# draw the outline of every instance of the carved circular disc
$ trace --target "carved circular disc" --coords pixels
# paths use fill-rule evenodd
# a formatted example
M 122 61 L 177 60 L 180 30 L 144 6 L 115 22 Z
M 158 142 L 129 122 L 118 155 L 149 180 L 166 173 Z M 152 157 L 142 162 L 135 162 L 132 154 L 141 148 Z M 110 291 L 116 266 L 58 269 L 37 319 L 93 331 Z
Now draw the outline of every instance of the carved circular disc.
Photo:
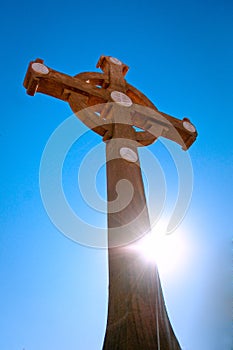
M 49 69 L 43 64 L 36 62 L 32 63 L 32 66 L 31 66 L 34 71 L 41 74 L 45 74 L 45 75 L 49 73 Z
M 118 59 L 114 57 L 110 57 L 110 61 L 115 64 L 118 65 L 122 65 L 122 62 Z
M 113 101 L 121 105 L 126 107 L 130 107 L 133 104 L 131 99 L 125 94 L 121 92 L 117 91 L 112 91 L 111 93 L 111 97 Z
M 183 123 L 183 127 L 187 130 L 194 133 L 196 131 L 196 127 L 195 129 L 194 125 L 187 121 L 184 121 Z
M 137 156 L 136 152 L 131 149 L 127 147 L 124 147 L 120 148 L 120 156 L 124 159 L 130 162 L 136 162 L 138 160 L 138 156 Z

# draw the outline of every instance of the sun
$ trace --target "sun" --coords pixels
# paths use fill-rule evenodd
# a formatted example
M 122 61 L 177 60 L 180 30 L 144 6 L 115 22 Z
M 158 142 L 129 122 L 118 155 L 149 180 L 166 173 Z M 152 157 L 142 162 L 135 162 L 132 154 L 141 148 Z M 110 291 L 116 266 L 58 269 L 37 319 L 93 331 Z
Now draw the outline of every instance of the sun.
M 187 256 L 187 243 L 183 233 L 177 229 L 173 234 L 168 235 L 164 229 L 160 226 L 155 228 L 149 233 L 132 245 L 132 249 L 137 250 L 141 255 L 143 259 L 150 263 L 156 264 L 161 272 L 168 273 L 173 271 L 183 265 Z

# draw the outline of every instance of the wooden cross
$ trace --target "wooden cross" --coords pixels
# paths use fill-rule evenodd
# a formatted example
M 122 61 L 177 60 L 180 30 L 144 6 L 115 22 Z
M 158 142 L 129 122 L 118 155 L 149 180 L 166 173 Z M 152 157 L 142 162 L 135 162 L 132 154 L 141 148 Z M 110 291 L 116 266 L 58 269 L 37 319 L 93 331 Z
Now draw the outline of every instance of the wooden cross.
M 160 112 L 148 98 L 124 79 L 129 67 L 114 57 L 101 56 L 97 65 L 104 73 L 93 72 L 81 73 L 73 77 L 56 71 L 44 65 L 43 60 L 37 59 L 30 63 L 25 77 L 24 84 L 28 94 L 33 96 L 37 92 L 46 94 L 68 102 L 71 108 L 78 118 L 91 129 L 103 137 L 106 147 L 107 188 L 108 204 L 108 246 L 109 268 L 109 297 L 107 327 L 103 346 L 103 350 L 181 350 L 179 345 L 168 318 L 161 288 L 158 272 L 155 266 L 143 263 L 136 251 L 128 248 L 133 242 L 151 230 L 138 154 L 138 147 L 150 145 L 160 136 L 170 139 L 180 144 L 184 150 L 188 149 L 196 139 L 197 135 L 196 129 L 187 118 L 180 120 L 164 113 Z

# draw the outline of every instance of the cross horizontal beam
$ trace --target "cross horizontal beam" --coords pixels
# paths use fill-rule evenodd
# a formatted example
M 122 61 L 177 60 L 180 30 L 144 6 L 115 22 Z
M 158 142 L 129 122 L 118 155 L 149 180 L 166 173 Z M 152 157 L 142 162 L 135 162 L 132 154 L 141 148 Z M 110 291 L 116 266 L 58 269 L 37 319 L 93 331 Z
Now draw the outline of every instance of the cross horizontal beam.
M 110 116 L 105 123 L 103 115 L 106 111 L 110 112 L 111 108 L 106 109 L 103 104 L 109 102 L 113 102 L 111 94 L 114 90 L 125 94 L 131 99 L 133 104 L 126 110 L 129 116 L 127 123 L 144 130 L 135 132 L 135 139 L 141 146 L 146 146 L 152 143 L 159 137 L 164 137 L 180 144 L 185 151 L 191 146 L 196 139 L 197 135 L 195 127 L 191 124 L 189 119 L 185 118 L 181 120 L 158 110 L 148 98 L 133 86 L 127 83 L 124 77 L 128 70 L 128 66 L 122 64 L 117 64 L 111 61 L 111 57 L 102 56 L 97 64 L 105 73 L 92 72 L 80 73 L 73 77 L 55 70 L 44 65 L 44 61 L 40 59 L 30 62 L 24 81 L 24 85 L 29 95 L 33 95 L 37 92 L 46 94 L 68 102 L 74 112 L 90 128 L 104 137 L 104 141 L 111 138 L 110 127 L 106 125 L 112 122 Z M 88 113 L 82 113 L 78 115 L 78 112 L 90 106 L 96 106 L 96 111 L 101 114 L 101 119 L 96 116 L 94 109 Z

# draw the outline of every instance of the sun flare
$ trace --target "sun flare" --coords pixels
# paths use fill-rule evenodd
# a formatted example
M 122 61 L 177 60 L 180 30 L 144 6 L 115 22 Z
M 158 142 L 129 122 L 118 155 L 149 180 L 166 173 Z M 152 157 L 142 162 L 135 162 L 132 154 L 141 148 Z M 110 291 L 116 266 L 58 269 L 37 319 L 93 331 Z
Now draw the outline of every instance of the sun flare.
M 156 228 L 152 231 L 139 240 L 133 245 L 133 249 L 137 250 L 142 256 L 148 262 L 157 264 L 161 272 L 170 272 L 175 269 L 179 267 L 180 265 L 185 263 L 185 258 L 187 253 L 187 249 L 184 238 L 181 232 L 177 231 L 172 234 L 168 235 L 161 229 Z

